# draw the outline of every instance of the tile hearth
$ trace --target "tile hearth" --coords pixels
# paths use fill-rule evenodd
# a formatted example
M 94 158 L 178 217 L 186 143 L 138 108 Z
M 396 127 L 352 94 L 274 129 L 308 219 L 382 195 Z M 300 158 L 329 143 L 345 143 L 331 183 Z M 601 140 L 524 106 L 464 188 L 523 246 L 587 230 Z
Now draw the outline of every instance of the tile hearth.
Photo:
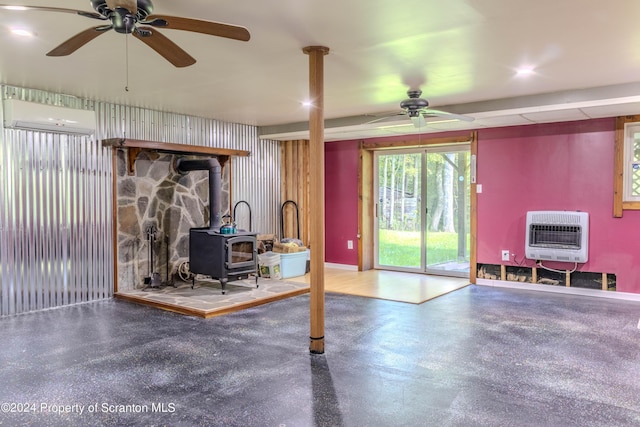
M 115 294 L 115 298 L 194 316 L 208 318 L 244 309 L 293 296 L 309 292 L 309 284 L 263 278 L 258 278 L 258 288 L 255 277 L 243 280 L 234 281 L 226 283 L 226 295 L 222 294 L 220 283 L 214 280 L 200 279 L 196 280 L 194 289 L 191 289 L 191 283 L 176 281 L 176 287 L 170 286 L 165 286 L 155 289 L 149 288 L 120 291 Z

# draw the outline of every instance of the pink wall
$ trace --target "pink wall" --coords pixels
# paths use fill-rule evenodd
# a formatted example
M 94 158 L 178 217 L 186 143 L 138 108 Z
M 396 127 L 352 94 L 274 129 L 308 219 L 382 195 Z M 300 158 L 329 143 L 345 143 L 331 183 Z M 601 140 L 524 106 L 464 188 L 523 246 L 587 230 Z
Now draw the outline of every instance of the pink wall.
M 524 254 L 526 212 L 532 210 L 577 210 L 588 212 L 590 217 L 589 261 L 578 268 L 582 271 L 603 272 L 617 274 L 617 291 L 640 293 L 640 279 L 633 268 L 640 263 L 640 239 L 634 238 L 635 233 L 640 234 L 640 211 L 625 211 L 623 218 L 613 218 L 613 171 L 614 119 L 595 120 L 483 130 L 479 132 L 478 155 L 478 183 L 482 185 L 482 193 L 478 195 L 478 263 L 501 264 L 500 249 L 509 249 L 521 262 Z M 572 268 L 574 264 L 558 263 L 547 263 L 552 267 L 563 269 Z M 533 261 L 527 260 L 527 265 L 533 265 Z
M 358 265 L 357 247 L 358 217 L 358 181 L 359 141 L 343 141 L 334 143 L 330 142 L 325 144 L 325 262 L 353 265 Z M 353 249 L 347 249 L 347 240 L 353 240 Z
M 584 121 L 478 130 L 478 182 L 484 189 L 478 196 L 478 263 L 501 264 L 501 249 L 509 249 L 520 262 L 524 256 L 525 222 L 526 212 L 530 210 L 580 210 L 590 213 L 589 262 L 579 266 L 580 271 L 603 272 L 617 274 L 617 291 L 640 293 L 640 275 L 635 273 L 635 266 L 640 264 L 640 211 L 625 211 L 623 218 L 613 218 L 613 170 L 614 118 Z M 355 239 L 357 232 L 357 185 L 358 141 L 341 141 L 326 144 L 326 258 L 327 262 L 357 265 L 357 251 L 346 250 L 346 240 Z M 573 264 L 549 263 L 549 266 L 562 269 L 573 268 Z

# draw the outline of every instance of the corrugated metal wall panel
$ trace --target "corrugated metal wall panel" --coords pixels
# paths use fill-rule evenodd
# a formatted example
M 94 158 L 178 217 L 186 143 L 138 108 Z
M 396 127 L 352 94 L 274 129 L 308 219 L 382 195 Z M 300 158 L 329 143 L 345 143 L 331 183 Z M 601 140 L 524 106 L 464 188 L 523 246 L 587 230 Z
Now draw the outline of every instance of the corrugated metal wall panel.
M 100 139 L 118 137 L 214 147 L 246 150 L 252 152 L 249 157 L 232 158 L 232 208 L 239 201 L 243 200 L 250 204 L 252 216 L 252 230 L 261 233 L 276 233 L 279 222 L 280 180 L 280 142 L 259 140 L 258 129 L 253 126 L 220 122 L 215 120 L 104 103 L 96 103 L 97 109 Z M 237 210 L 238 216 L 237 221 L 240 227 L 249 228 L 248 209 L 242 204 Z
M 232 207 L 242 199 L 250 205 L 252 220 L 252 231 L 260 233 L 277 233 L 279 221 L 280 183 L 280 149 L 279 142 L 273 141 L 259 141 L 257 135 L 257 129 L 253 128 L 251 132 L 244 133 L 236 148 L 252 152 L 249 157 L 233 158 L 232 199 Z M 241 203 L 236 210 L 237 216 L 236 221 L 241 228 L 249 228 L 249 209 Z
M 3 208 L 0 212 L 0 316 L 13 314 L 108 298 L 113 293 L 112 200 L 112 161 L 110 149 L 101 147 L 101 139 L 118 137 L 247 150 L 251 152 L 251 157 L 232 159 L 233 205 L 243 199 L 250 204 L 252 212 L 252 230 L 261 233 L 276 233 L 279 222 L 280 182 L 280 149 L 278 141 L 259 141 L 256 127 L 115 104 L 96 102 L 44 91 L 2 85 L 2 97 L 96 111 L 97 128 L 95 137 L 6 129 L 0 124 L 0 198 Z M 248 228 L 248 210 L 242 205 L 238 210 L 238 224 Z
M 3 130 L 1 179 L 3 211 L 0 229 L 1 244 L 0 261 L 1 268 L 0 285 L 2 301 L 0 315 L 14 314 L 110 297 L 113 282 L 109 268 L 112 264 L 111 247 L 95 243 L 107 241 L 98 237 L 110 234 L 110 185 L 107 192 L 105 182 L 110 183 L 111 167 L 100 157 L 105 157 L 107 150 L 96 150 L 96 145 L 89 137 L 7 129 Z

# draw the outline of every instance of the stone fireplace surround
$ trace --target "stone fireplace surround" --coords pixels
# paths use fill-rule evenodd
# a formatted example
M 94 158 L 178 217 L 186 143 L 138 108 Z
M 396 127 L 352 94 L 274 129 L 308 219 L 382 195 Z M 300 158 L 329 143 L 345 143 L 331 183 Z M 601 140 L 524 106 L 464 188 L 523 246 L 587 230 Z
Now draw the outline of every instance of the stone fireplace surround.
M 159 143 L 148 141 L 112 139 L 103 141 L 103 145 L 113 147 L 114 180 L 113 203 L 114 216 L 115 292 L 145 288 L 145 278 L 155 272 L 159 274 L 163 284 L 172 283 L 180 265 L 189 259 L 189 229 L 193 227 L 209 226 L 208 171 L 193 171 L 186 174 L 179 173 L 175 168 L 176 158 L 218 157 L 222 167 L 221 204 L 222 216 L 229 213 L 231 197 L 230 185 L 231 155 L 248 155 L 250 152 L 177 144 Z M 149 244 L 147 232 L 150 226 L 157 229 L 155 242 L 153 246 L 154 259 L 153 268 L 149 269 Z

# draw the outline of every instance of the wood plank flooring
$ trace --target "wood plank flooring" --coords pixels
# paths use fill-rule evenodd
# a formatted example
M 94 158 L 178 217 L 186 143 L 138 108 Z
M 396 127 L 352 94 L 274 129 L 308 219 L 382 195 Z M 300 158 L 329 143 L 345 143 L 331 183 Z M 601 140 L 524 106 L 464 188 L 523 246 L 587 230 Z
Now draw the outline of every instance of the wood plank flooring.
M 419 304 L 429 300 L 469 285 L 469 278 L 448 277 L 381 270 L 369 270 L 362 272 L 330 267 L 325 267 L 325 291 L 344 294 Z M 310 273 L 304 276 L 289 278 L 285 280 L 303 283 L 310 283 Z
M 261 287 L 254 289 L 253 279 L 246 281 L 245 286 L 238 286 L 237 281 L 227 285 L 227 295 L 222 295 L 218 284 L 199 284 L 192 290 L 190 284 L 182 284 L 176 288 L 168 287 L 152 292 L 146 292 L 142 290 L 124 291 L 116 293 L 115 298 L 193 316 L 207 318 L 245 309 L 277 300 L 309 292 L 310 274 L 281 280 L 260 279 Z M 329 292 L 418 304 L 464 287 L 469 284 L 468 279 L 379 270 L 370 270 L 362 272 L 337 268 L 325 268 L 325 291 Z

